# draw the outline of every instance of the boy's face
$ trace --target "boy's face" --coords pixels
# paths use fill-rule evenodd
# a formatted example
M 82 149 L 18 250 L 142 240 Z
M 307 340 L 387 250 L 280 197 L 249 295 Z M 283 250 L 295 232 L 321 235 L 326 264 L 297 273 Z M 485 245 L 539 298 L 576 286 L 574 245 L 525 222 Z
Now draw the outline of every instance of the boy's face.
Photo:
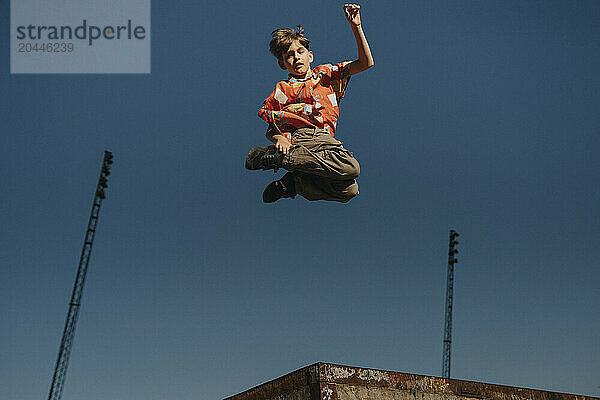
M 312 52 L 305 48 L 299 41 L 294 40 L 288 49 L 283 55 L 283 59 L 279 61 L 280 67 L 289 71 L 293 75 L 298 78 L 305 78 L 311 73 L 310 64 L 313 60 L 313 56 Z

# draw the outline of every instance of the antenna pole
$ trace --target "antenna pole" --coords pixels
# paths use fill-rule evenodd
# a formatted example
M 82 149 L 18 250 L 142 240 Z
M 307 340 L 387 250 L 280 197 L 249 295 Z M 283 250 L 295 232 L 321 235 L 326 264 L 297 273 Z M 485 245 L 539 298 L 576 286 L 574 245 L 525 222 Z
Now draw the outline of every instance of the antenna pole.
M 455 248 L 459 243 L 456 239 L 459 235 L 455 230 L 451 229 L 449 235 L 448 269 L 447 278 L 446 300 L 445 317 L 445 325 L 443 345 L 443 356 L 442 377 L 446 378 L 450 378 L 451 357 L 452 327 L 453 299 L 454 275 L 454 266 L 459 260 L 454 256 L 459 252 Z
M 63 388 L 74 336 L 76 324 L 78 317 L 82 294 L 83 290 L 96 229 L 98 218 L 102 201 L 105 197 L 105 190 L 107 187 L 107 178 L 110 174 L 110 170 L 113 156 L 111 152 L 105 151 L 101 170 L 94 197 L 92 209 L 84 239 L 84 243 L 80 258 L 79 264 L 67 315 L 50 390 L 48 400 L 60 400 L 62 396 Z

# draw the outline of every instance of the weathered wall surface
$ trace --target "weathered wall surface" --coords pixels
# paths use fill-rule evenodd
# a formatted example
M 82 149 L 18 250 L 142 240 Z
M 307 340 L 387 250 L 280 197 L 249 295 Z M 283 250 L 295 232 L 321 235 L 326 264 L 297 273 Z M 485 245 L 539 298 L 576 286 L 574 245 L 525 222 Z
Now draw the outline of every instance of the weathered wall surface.
M 319 370 L 319 380 L 321 384 L 321 395 L 319 400 L 475 400 L 480 399 L 493 400 L 600 400 L 593 397 L 568 394 L 466 381 L 393 372 L 335 365 L 331 364 L 318 364 Z
M 437 393 L 433 394 L 406 390 L 401 390 L 389 387 L 379 387 L 361 386 L 345 384 L 328 384 L 323 389 L 322 400 L 390 400 L 477 400 L 480 398 L 452 395 L 454 394 Z
M 317 363 L 294 372 L 229 398 L 225 400 L 600 400 L 600 398 L 489 384 L 477 382 L 448 379 L 410 374 L 321 363 Z
M 349 385 L 335 385 L 334 390 L 330 387 L 324 389 L 324 394 L 323 399 L 327 400 L 331 399 L 335 390 L 336 398 L 342 400 L 357 400 L 355 399 L 368 400 L 440 400 L 440 395 L 420 394 L 413 392 L 384 387 L 373 387 Z M 443 396 L 444 400 L 460 400 L 461 398 L 457 396 Z

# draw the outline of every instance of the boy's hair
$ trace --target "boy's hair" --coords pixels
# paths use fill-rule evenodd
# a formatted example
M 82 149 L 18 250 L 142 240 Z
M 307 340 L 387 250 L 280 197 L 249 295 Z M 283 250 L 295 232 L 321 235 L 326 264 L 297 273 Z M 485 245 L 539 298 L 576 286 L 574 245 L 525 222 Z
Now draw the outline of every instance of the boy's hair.
M 282 60 L 284 55 L 295 40 L 299 41 L 302 46 L 309 50 L 310 40 L 304 36 L 304 29 L 298 24 L 296 29 L 277 29 L 272 32 L 272 38 L 269 45 L 270 51 L 278 60 Z

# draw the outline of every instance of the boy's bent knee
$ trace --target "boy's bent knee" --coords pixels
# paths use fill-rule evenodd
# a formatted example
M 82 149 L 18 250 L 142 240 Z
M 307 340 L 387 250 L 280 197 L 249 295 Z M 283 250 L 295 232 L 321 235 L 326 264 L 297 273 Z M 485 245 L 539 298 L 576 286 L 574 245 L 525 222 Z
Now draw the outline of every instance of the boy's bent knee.
M 343 195 L 343 199 L 339 201 L 346 203 L 359 194 L 358 186 L 357 182 L 354 182 L 344 190 Z
M 352 158 L 349 163 L 345 169 L 345 172 L 350 178 L 355 179 L 359 176 L 360 172 L 360 166 L 357 160 L 353 158 Z

